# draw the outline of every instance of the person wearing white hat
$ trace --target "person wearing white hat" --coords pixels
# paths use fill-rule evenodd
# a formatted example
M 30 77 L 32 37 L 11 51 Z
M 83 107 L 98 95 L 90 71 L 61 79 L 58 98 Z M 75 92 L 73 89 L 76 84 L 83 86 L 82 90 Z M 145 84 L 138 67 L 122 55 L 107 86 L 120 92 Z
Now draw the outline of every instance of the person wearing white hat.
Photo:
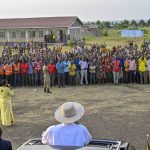
M 50 126 L 42 135 L 42 143 L 54 146 L 77 146 L 82 147 L 86 145 L 92 140 L 92 136 L 91 135 L 86 127 L 80 124 L 75 123 L 84 116 L 84 108 L 81 104 L 74 102 L 66 102 L 57 109 L 54 116 L 57 121 L 61 123 L 61 124 Z

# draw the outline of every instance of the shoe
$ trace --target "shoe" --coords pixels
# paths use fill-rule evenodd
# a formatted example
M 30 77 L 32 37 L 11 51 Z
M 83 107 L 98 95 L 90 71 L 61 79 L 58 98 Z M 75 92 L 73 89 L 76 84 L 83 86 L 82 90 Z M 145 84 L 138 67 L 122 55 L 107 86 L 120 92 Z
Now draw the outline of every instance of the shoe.
M 48 89 L 47 89 L 47 93 L 53 93 Z

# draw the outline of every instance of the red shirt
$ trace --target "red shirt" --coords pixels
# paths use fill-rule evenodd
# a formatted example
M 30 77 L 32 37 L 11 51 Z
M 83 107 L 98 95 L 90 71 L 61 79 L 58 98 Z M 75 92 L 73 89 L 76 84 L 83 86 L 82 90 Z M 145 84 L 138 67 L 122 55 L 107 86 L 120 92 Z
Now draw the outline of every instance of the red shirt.
M 28 74 L 29 64 L 27 63 L 21 63 L 20 66 L 21 74 Z
M 38 73 L 38 62 L 34 62 L 34 73 Z
M 48 67 L 50 74 L 55 74 L 56 70 L 56 65 L 54 64 L 49 64 Z
M 41 72 L 43 72 L 43 65 L 42 61 L 39 61 L 40 69 Z
M 113 63 L 113 71 L 115 72 L 119 72 L 120 71 L 120 67 L 121 65 L 119 60 L 114 60 Z
M 107 65 L 104 65 L 104 71 L 108 73 L 109 72 L 111 71 L 111 67 L 108 63 Z

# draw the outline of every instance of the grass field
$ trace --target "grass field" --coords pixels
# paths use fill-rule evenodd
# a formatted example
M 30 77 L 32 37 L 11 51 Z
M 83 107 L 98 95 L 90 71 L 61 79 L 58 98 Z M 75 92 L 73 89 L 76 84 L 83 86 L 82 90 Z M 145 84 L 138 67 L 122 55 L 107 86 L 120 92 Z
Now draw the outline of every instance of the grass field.
M 42 132 L 49 126 L 57 123 L 54 118 L 54 113 L 57 107 L 67 101 L 73 101 L 78 102 L 84 105 L 85 109 L 85 113 L 84 117 L 79 122 L 87 126 L 93 137 L 97 138 L 106 139 L 113 139 L 127 141 L 133 144 L 136 148 L 136 150 L 144 150 L 146 145 L 146 135 L 150 133 L 150 118 L 149 120 L 150 112 L 150 92 L 149 85 L 133 85 L 105 85 L 87 86 L 83 86 L 60 88 L 55 88 L 51 89 L 52 94 L 47 94 L 43 92 L 43 88 L 37 88 L 37 92 L 33 92 L 33 88 L 21 88 L 13 89 L 15 95 L 12 100 L 12 102 L 15 120 L 15 125 L 11 127 L 3 127 L 4 132 L 3 137 L 12 141 L 13 146 L 14 150 L 26 141 L 32 138 L 41 137 Z
M 94 43 L 104 43 L 106 44 L 108 48 L 112 48 L 114 46 L 123 45 L 124 47 L 127 43 L 127 41 L 131 40 L 136 42 L 140 47 L 144 39 L 150 39 L 150 28 L 146 28 L 146 29 L 148 32 L 148 34 L 145 34 L 144 37 L 138 38 L 122 38 L 121 35 L 121 30 L 108 30 L 108 36 L 92 37 L 86 37 L 86 40 L 87 44 Z

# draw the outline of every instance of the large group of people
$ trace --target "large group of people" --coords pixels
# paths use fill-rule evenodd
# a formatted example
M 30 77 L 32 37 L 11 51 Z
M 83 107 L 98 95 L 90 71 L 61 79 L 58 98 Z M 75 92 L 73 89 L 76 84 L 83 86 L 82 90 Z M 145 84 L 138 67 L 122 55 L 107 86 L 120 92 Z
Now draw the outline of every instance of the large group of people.
M 51 48 L 45 43 L 36 42 L 24 43 L 17 43 L 13 42 L 5 43 L 2 52 L 0 59 L 0 101 L 1 123 L 5 126 L 10 126 L 14 124 L 14 120 L 11 103 L 11 98 L 13 95 L 11 84 L 14 87 L 28 86 L 35 87 L 44 85 L 44 92 L 51 94 L 50 87 L 56 86 L 60 87 L 81 85 L 110 84 L 136 84 L 145 84 L 150 83 L 150 50 L 149 46 L 150 42 L 145 40 L 140 48 L 137 44 L 129 44 L 125 46 L 115 46 L 110 49 L 108 49 L 105 43 L 99 44 L 92 44 L 86 48 L 84 45 L 80 47 L 76 46 L 70 51 L 62 52 L 62 47 L 58 47 L 58 46 Z M 84 108 L 81 104 L 74 102 L 66 102 L 57 109 L 54 117 L 61 124 L 50 126 L 42 135 L 42 143 L 50 145 L 73 146 L 81 146 L 87 145 L 91 141 L 92 137 L 88 130 L 85 126 L 79 124 L 78 121 L 84 115 Z M 2 131 L 0 128 L 0 145 L 9 149 L 10 150 L 12 149 L 10 141 L 6 141 L 1 138 Z M 75 138 L 77 134 L 79 138 Z
M 58 47 L 58 46 L 51 48 L 45 43 L 34 42 L 26 43 L 17 43 L 13 42 L 5 43 L 2 52 L 0 59 L 0 81 L 7 79 L 10 84 L 15 87 L 20 86 L 42 86 L 44 83 L 44 76 L 43 66 L 46 65 L 48 69 L 46 77 L 47 76 L 50 81 L 48 85 L 52 87 L 58 85 L 58 87 L 73 86 L 87 84 L 99 84 L 112 83 L 116 84 L 125 83 L 125 84 L 132 83 L 136 83 L 143 84 L 150 83 L 150 56 L 149 41 L 144 41 L 142 47 L 139 48 L 137 44 L 122 46 L 115 46 L 110 49 L 107 48 L 106 44 L 93 44 L 88 47 L 84 46 L 80 47 L 75 46 L 71 51 L 62 52 L 62 47 Z

